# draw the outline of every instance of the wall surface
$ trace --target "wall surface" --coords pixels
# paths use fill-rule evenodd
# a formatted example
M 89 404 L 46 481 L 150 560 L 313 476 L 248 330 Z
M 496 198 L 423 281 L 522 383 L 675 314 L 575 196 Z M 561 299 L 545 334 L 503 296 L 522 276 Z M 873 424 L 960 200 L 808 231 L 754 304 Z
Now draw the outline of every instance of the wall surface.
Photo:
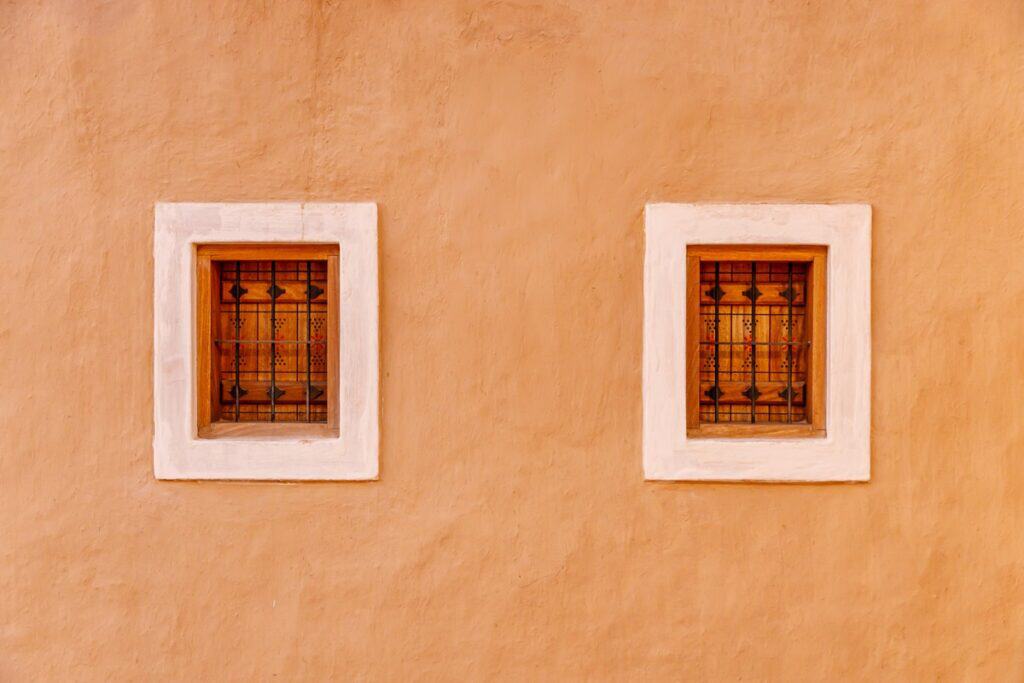
M 6 0 L 0 5 L 0 681 L 33 680 L 1022 680 L 1024 643 L 1024 382 L 1024 227 L 1020 221 L 1024 154 L 1024 5 L 1016 0 L 624 2 L 134 2 Z M 710 485 L 643 482 L 641 471 L 642 209 L 646 201 L 867 202 L 873 204 L 873 481 L 862 485 Z M 157 201 L 375 200 L 381 211 L 382 479 L 364 484 L 157 483 L 152 474 L 152 223 Z

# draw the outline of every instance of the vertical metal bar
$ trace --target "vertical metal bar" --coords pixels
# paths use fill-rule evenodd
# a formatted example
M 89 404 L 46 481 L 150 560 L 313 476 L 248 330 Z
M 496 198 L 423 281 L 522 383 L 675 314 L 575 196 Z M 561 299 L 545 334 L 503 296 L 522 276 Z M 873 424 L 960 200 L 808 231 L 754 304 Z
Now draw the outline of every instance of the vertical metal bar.
M 271 261 L 271 285 L 270 289 L 271 299 L 270 334 L 270 365 L 271 369 L 270 394 L 270 422 L 276 421 L 276 346 L 275 342 L 276 334 L 276 261 Z
M 239 341 L 240 337 L 240 296 L 241 292 L 240 277 L 240 261 L 235 261 L 235 293 L 236 293 L 234 305 L 234 336 L 235 340 L 234 347 L 234 421 L 238 422 L 240 418 L 240 345 Z M 218 286 L 217 296 L 220 296 L 220 287 Z
M 306 358 L 307 362 L 306 375 L 306 421 L 311 422 L 310 409 L 311 379 L 311 302 L 312 298 L 311 281 L 311 261 L 307 261 L 307 289 L 306 316 L 307 320 L 306 333 Z
M 719 423 L 719 396 L 720 392 L 719 385 L 720 367 L 719 362 L 720 344 L 719 329 L 720 325 L 719 312 L 719 304 L 720 296 L 718 295 L 720 282 L 720 261 L 715 261 L 715 290 L 716 296 L 714 300 L 714 339 L 715 343 L 713 348 L 714 358 L 714 422 Z
M 787 422 L 791 424 L 793 420 L 792 411 L 793 387 L 793 302 L 795 298 L 795 291 L 793 287 L 793 264 L 791 261 L 788 265 L 788 289 L 789 293 L 788 302 L 787 324 L 788 330 L 788 342 L 787 349 L 788 353 L 787 362 L 788 373 L 787 390 Z
M 756 262 L 751 261 L 751 283 L 750 287 L 751 309 L 751 388 L 750 392 L 751 410 L 751 423 L 756 423 L 756 402 L 757 394 L 756 381 L 757 353 L 756 338 Z

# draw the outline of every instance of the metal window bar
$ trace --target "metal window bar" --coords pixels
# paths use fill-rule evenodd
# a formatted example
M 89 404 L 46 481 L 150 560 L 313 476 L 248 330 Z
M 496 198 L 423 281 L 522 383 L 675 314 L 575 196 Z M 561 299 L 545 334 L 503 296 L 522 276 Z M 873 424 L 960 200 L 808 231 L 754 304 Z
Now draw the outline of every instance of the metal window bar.
M 719 366 L 720 339 L 719 326 L 720 328 L 719 307 L 719 302 L 720 296 L 715 296 L 714 303 L 714 345 L 713 349 L 714 357 L 714 422 L 718 423 L 720 414 L 719 399 L 720 391 L 719 386 L 720 364 Z M 720 290 L 720 262 L 715 261 L 715 289 L 716 295 Z
M 287 339 L 265 340 L 237 339 L 218 339 L 214 342 L 219 344 L 223 343 L 247 345 L 245 344 L 275 344 L 273 345 L 290 344 L 304 345 L 307 343 L 305 339 Z
M 756 346 L 760 347 L 769 346 L 781 346 L 783 347 L 793 345 L 799 346 L 802 343 L 794 340 L 792 343 L 787 341 L 774 342 L 768 341 L 723 341 L 719 342 L 701 341 L 700 344 L 713 346 L 717 345 L 726 346 L 745 346 L 743 347 Z M 241 343 L 250 343 L 243 339 Z M 811 342 L 801 342 L 808 345 Z M 761 372 L 772 372 L 770 370 Z M 302 343 L 301 340 L 296 343 Z M 277 343 L 285 343 L 280 341 Z
M 270 355 L 270 363 L 271 377 L 269 393 L 270 399 L 270 422 L 276 421 L 276 400 L 277 396 L 276 377 L 276 361 L 277 359 L 275 339 L 276 335 L 276 300 L 277 296 L 276 275 L 276 261 L 271 261 L 271 285 L 269 291 L 271 299 L 270 304 L 270 336 L 271 340 Z
M 788 287 L 789 295 L 787 298 L 787 338 L 789 342 L 787 349 L 787 423 L 792 423 L 793 419 L 792 409 L 793 389 L 793 301 L 795 298 L 795 291 L 793 288 L 793 262 L 788 262 Z
M 749 392 L 751 414 L 750 419 L 751 424 L 756 423 L 756 403 L 758 392 L 756 387 L 757 381 L 756 371 L 757 361 L 756 330 L 756 301 L 757 297 L 756 282 L 756 262 L 751 262 L 751 283 L 750 288 L 751 310 L 751 326 L 750 339 L 751 343 L 750 347 L 751 357 L 751 384 Z
M 240 338 L 240 327 L 241 323 L 240 312 L 240 299 L 241 295 L 240 274 L 241 269 L 239 260 L 235 262 L 235 272 L 234 335 L 235 339 L 234 350 L 234 386 L 233 390 L 234 404 L 234 422 L 240 421 L 240 363 L 240 346 L 238 342 Z
M 311 276 L 311 261 L 306 261 L 307 274 L 306 309 L 306 373 L 306 420 L 310 422 L 310 397 L 312 388 L 311 377 L 311 305 L 313 296 Z

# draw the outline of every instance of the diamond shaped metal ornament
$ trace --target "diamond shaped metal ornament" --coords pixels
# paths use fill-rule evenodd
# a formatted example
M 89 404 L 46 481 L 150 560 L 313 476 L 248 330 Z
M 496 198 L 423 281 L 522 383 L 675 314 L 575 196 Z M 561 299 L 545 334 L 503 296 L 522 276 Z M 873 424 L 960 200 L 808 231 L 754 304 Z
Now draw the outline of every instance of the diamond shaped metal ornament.
M 237 283 L 236 283 L 230 288 L 229 292 L 235 299 L 239 299 L 249 291 L 242 287 Z
M 280 287 L 274 284 L 267 289 L 267 293 L 269 294 L 271 298 L 275 300 L 287 291 Z
M 237 385 L 233 385 L 229 391 L 229 395 L 234 399 L 240 398 L 249 392 L 236 384 Z
M 794 287 L 790 286 L 785 289 L 780 291 L 780 295 L 785 299 L 791 303 L 793 303 L 797 296 L 797 292 Z
M 716 301 L 720 301 L 723 296 L 724 296 L 725 292 L 720 286 L 716 285 L 716 286 L 706 292 L 706 293 L 712 300 Z
M 757 388 L 757 387 L 752 385 L 742 392 L 742 395 L 752 401 L 756 401 L 761 395 L 761 392 Z
M 716 385 L 715 385 L 705 392 L 706 396 L 713 401 L 714 401 L 721 397 L 723 393 L 720 388 Z
M 315 400 L 322 396 L 324 392 L 322 388 L 315 386 L 309 386 L 309 400 Z
M 796 399 L 797 393 L 792 387 L 788 386 L 783 389 L 779 391 L 779 397 L 784 400 Z
M 307 289 L 307 299 L 311 300 L 315 299 L 322 295 L 324 290 L 320 288 L 315 285 L 310 285 Z
M 271 386 L 267 391 L 268 396 L 275 400 L 275 401 L 285 394 L 285 391 L 275 386 Z
M 742 295 L 752 301 L 756 301 L 762 294 L 762 293 L 755 285 L 743 291 Z

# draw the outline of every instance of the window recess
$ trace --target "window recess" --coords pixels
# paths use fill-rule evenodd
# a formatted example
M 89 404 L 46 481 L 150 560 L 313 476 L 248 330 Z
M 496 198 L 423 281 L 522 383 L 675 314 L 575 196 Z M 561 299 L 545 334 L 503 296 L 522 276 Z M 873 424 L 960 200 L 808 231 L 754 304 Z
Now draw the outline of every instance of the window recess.
M 825 435 L 825 392 L 826 248 L 813 246 L 702 246 L 687 247 L 687 437 L 812 437 Z
M 197 245 L 197 430 L 200 438 L 250 436 L 254 437 L 337 436 L 338 345 L 338 250 L 336 245 L 215 245 Z

